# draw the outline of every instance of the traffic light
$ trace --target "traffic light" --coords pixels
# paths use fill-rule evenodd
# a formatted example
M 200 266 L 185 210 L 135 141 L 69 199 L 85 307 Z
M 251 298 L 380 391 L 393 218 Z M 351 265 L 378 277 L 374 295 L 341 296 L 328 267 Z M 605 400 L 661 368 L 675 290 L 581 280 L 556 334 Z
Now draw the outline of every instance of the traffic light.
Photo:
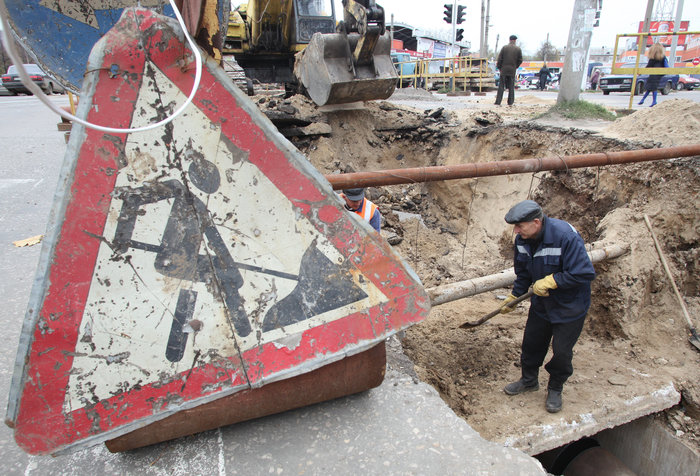
M 456 24 L 460 24 L 464 22 L 465 20 L 465 14 L 466 6 L 460 5 L 458 5 L 457 8 Z
M 464 29 L 458 29 L 456 30 L 456 34 L 455 41 L 458 42 L 459 42 L 463 40 L 463 37 Z
M 444 21 L 450 24 L 452 23 L 453 5 L 451 4 L 444 4 Z

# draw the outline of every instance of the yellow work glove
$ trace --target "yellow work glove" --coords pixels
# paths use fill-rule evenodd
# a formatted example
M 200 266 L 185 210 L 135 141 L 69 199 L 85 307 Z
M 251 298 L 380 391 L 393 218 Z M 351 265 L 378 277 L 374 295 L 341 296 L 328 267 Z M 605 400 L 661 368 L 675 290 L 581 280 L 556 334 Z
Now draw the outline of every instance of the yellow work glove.
M 533 290 L 536 295 L 541 296 L 549 296 L 549 289 L 557 289 L 557 284 L 554 279 L 552 274 L 550 274 L 541 279 L 537 280 L 533 285 Z
M 509 313 L 509 312 L 513 311 L 515 307 L 508 307 L 508 304 L 517 299 L 516 298 L 516 297 L 512 295 L 514 294 L 509 294 L 505 299 L 500 309 L 500 313 L 503 314 Z

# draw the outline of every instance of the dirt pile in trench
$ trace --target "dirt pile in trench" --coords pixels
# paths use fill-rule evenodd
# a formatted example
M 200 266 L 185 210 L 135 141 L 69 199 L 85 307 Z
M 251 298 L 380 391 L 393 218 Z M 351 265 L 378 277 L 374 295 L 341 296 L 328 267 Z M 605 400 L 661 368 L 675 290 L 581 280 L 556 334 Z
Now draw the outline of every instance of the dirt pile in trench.
M 379 205 L 384 217 L 383 234 L 416 271 L 426 287 L 488 275 L 512 266 L 512 229 L 502 219 L 513 203 L 531 197 L 539 201 L 548 215 L 567 220 L 577 228 L 587 243 L 627 244 L 631 251 L 622 257 L 596 265 L 597 277 L 593 284 L 593 304 L 574 356 L 575 373 L 565 387 L 563 413 L 553 416 L 543 411 L 544 394 L 510 398 L 502 392 L 503 385 L 519 377 L 519 351 L 528 305 L 522 303 L 515 312 L 495 318 L 474 330 L 457 329 L 460 323 L 475 320 L 499 306 L 509 288 L 435 307 L 426 321 L 408 330 L 401 343 L 418 377 L 436 386 L 445 401 L 485 438 L 502 442 L 527 424 L 542 424 L 586 413 L 593 406 L 611 408 L 632 400 L 651 387 L 672 383 L 684 394 L 682 404 L 664 415 L 675 434 L 695 448 L 700 449 L 700 354 L 687 343 L 687 328 L 642 217 L 648 214 L 691 315 L 700 317 L 700 212 L 697 205 L 700 194 L 700 165 L 696 158 L 589 169 L 370 188 L 369 197 Z M 698 104 L 674 99 L 616 120 L 601 135 L 573 127 L 554 127 L 529 119 L 546 111 L 549 105 L 527 104 L 495 109 L 492 105 L 453 112 L 439 108 L 420 110 L 378 101 L 356 109 L 317 110 L 301 97 L 285 100 L 262 100 L 259 105 L 273 120 L 282 107 L 291 116 L 305 119 L 292 127 L 291 139 L 322 174 L 556 156 L 694 143 L 698 140 Z M 541 385 L 546 387 L 546 372 L 541 372 Z M 300 133 L 292 128 L 315 126 Z M 680 126 L 679 114 L 689 126 Z

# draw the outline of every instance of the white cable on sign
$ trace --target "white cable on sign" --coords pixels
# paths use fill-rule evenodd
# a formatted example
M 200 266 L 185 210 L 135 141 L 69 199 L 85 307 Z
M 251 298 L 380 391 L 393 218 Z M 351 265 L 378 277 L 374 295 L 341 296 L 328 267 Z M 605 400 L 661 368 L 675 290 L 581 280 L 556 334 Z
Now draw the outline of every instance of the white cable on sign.
M 180 13 L 173 0 L 169 0 L 176 17 L 191 48 L 196 60 L 196 69 L 193 87 L 187 99 L 171 116 L 156 123 L 136 128 L 114 128 L 95 124 L 88 122 L 60 109 L 50 101 L 39 87 L 30 79 L 19 58 L 14 48 L 14 42 L 9 37 L 9 25 L 5 17 L 6 7 L 0 13 L 3 28 L 2 35 L 5 48 L 17 69 L 22 83 L 50 109 L 60 116 L 89 128 L 110 133 L 126 133 L 141 132 L 157 128 L 170 122 L 180 115 L 192 101 L 198 89 L 201 78 L 202 60 L 199 49 L 188 33 Z

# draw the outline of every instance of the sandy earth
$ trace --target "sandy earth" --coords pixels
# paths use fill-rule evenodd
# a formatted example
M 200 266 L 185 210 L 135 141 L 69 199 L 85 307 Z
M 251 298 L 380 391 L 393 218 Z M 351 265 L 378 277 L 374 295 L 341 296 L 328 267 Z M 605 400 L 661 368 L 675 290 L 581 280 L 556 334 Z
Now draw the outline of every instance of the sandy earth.
M 520 342 L 529 304 L 525 303 L 508 315 L 499 315 L 482 326 L 467 330 L 457 328 L 464 321 L 473 321 L 498 307 L 508 288 L 434 307 L 427 321 L 408 329 L 400 341 L 391 339 L 389 364 L 435 386 L 445 401 L 486 439 L 502 442 L 527 427 L 576 418 L 594 408 L 612 408 L 670 383 L 684 396 L 678 406 L 657 416 L 685 443 L 700 452 L 700 352 L 688 343 L 687 325 L 661 265 L 643 217 L 647 213 L 661 244 L 676 282 L 696 326 L 700 325 L 700 164 L 697 157 L 565 172 L 528 174 L 371 188 L 369 194 L 383 212 L 383 234 L 420 276 L 426 288 L 487 275 L 512 266 L 512 229 L 502 219 L 511 205 L 531 196 L 540 202 L 546 214 L 571 222 L 588 242 L 629 245 L 629 254 L 597 265 L 592 307 L 574 355 L 575 373 L 565 387 L 563 412 L 552 416 L 544 410 L 546 371 L 540 373 L 541 390 L 512 398 L 503 394 L 503 386 L 519 377 Z M 310 134 L 290 138 L 322 173 L 331 173 L 555 156 L 697 143 L 700 136 L 700 104 L 672 99 L 608 123 L 601 121 L 569 121 L 556 117 L 531 118 L 545 113 L 551 105 L 534 99 L 521 101 L 514 107 L 498 107 L 488 104 L 442 111 L 436 98 L 419 93 L 412 102 L 402 97 L 401 105 L 385 102 L 320 111 L 298 95 L 288 100 L 258 98 L 259 107 L 281 128 L 304 128 Z

